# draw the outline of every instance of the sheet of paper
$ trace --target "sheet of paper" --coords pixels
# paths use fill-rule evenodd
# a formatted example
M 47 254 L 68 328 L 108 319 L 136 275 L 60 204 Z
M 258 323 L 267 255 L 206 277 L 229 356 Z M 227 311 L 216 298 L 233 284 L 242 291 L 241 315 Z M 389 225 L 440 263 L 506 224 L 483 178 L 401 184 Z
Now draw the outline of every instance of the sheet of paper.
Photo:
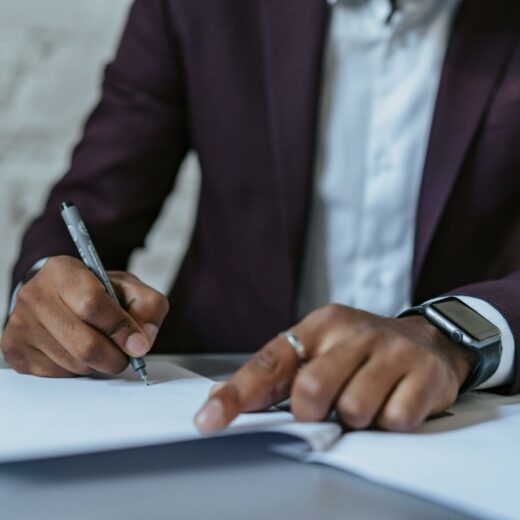
M 312 454 L 308 459 L 341 468 L 361 475 L 372 480 L 416 494 L 466 512 L 479 518 L 520 520 L 520 502 L 517 479 L 520 466 L 520 397 L 505 398 L 482 393 L 465 396 L 451 411 L 454 415 L 430 421 L 419 431 L 413 434 L 393 434 L 385 432 L 363 432 L 347 433 L 328 452 Z
M 60 379 L 46 379 L 18 374 L 11 370 L 0 370 L 0 463 L 149 445 L 200 438 L 193 424 L 193 417 L 207 397 L 212 381 L 167 362 L 150 361 L 147 367 L 153 384 L 147 388 L 131 369 L 116 377 Z M 295 423 L 291 415 L 285 411 L 242 415 L 225 433 L 229 434 L 260 430 L 284 432 L 304 438 L 315 448 L 322 448 L 339 436 L 337 425 L 303 425 Z

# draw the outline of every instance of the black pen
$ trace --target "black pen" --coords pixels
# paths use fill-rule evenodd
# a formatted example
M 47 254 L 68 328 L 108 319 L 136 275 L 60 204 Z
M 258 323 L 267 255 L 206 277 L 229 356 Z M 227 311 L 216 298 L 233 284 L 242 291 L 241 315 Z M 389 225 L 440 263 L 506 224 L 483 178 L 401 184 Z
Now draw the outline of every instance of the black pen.
M 96 249 L 92 241 L 82 218 L 76 206 L 69 202 L 64 202 L 60 204 L 61 215 L 67 227 L 73 241 L 85 265 L 92 271 L 105 287 L 109 295 L 120 305 L 119 300 L 115 291 L 102 264 Z M 130 363 L 133 368 L 141 377 L 144 382 L 149 385 L 145 361 L 141 358 L 129 357 Z

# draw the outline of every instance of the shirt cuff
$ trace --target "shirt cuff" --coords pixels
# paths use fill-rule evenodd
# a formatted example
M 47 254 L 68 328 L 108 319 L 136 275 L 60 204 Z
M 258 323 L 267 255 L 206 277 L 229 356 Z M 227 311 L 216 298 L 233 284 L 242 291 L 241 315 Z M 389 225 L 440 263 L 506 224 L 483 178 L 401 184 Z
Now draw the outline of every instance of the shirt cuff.
M 497 309 L 487 302 L 481 299 L 469 296 L 453 295 L 497 327 L 501 333 L 501 344 L 502 350 L 499 365 L 494 373 L 485 381 L 478 386 L 475 390 L 480 390 L 498 387 L 510 384 L 513 380 L 513 376 L 515 352 L 515 341 L 511 330 L 505 318 Z M 427 303 L 432 303 L 446 297 L 440 297 L 429 300 Z
M 18 284 L 12 293 L 8 309 L 8 316 L 10 316 L 16 304 L 17 295 L 20 289 L 25 282 L 25 279 L 18 283 Z M 42 258 L 35 263 L 28 272 L 27 275 L 34 274 L 40 270 L 45 264 L 48 258 Z

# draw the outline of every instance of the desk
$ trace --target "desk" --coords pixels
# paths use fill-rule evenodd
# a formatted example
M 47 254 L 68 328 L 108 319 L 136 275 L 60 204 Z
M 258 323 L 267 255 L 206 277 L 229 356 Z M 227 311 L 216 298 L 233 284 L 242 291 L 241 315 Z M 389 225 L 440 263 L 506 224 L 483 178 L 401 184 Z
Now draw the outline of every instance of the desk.
M 323 520 L 330 519 L 461 520 L 469 517 L 397 491 L 373 484 L 354 475 L 324 466 L 299 463 L 268 452 L 269 438 L 253 436 L 247 438 L 215 439 L 34 462 L 0 465 L 0 517 L 9 520 L 144 520 L 179 519 L 270 520 L 274 519 Z M 223 379 L 245 360 L 245 356 L 162 356 L 165 362 L 173 361 L 201 374 L 217 379 Z

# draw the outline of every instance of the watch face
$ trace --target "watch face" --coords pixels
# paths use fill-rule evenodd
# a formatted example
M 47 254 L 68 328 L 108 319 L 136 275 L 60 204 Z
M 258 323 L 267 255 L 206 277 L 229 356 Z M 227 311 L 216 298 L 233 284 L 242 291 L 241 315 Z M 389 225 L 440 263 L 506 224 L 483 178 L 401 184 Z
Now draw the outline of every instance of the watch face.
M 453 299 L 433 303 L 431 306 L 471 336 L 480 342 L 499 334 L 499 329 L 494 325 L 469 307 L 459 300 Z

